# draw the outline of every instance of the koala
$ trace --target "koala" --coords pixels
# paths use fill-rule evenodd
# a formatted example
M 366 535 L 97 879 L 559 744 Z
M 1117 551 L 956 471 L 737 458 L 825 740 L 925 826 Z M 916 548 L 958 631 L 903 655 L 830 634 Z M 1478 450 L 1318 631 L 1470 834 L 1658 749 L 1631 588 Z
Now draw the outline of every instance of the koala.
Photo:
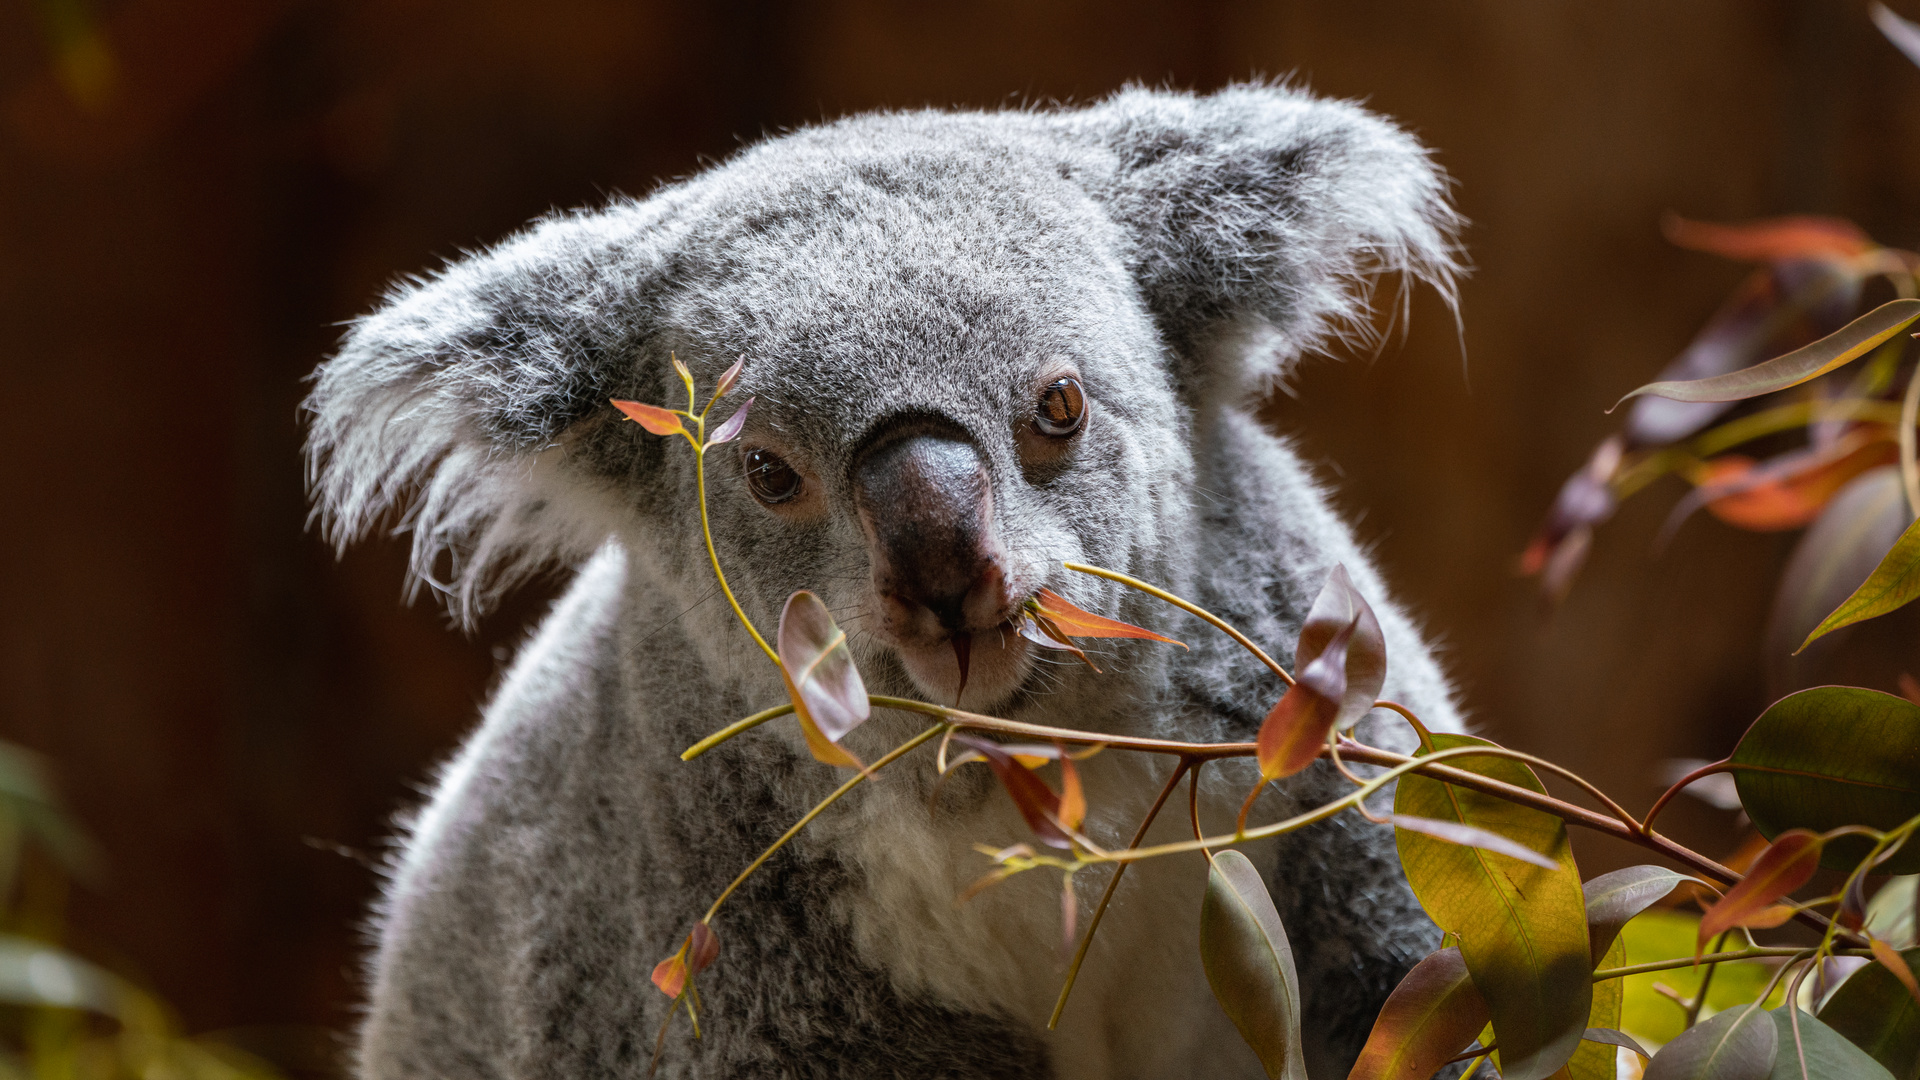
M 1175 607 L 1061 564 L 1092 563 L 1159 584 L 1229 619 L 1284 662 L 1326 574 L 1340 564 L 1375 608 L 1390 652 L 1386 692 L 1443 731 L 1460 720 L 1437 658 L 1291 446 L 1254 418 L 1258 400 L 1300 357 L 1368 329 L 1369 281 L 1385 271 L 1451 291 L 1458 266 L 1446 181 L 1414 138 L 1380 116 L 1283 85 L 1246 84 L 1206 96 L 1133 87 L 1085 107 L 871 113 L 782 134 L 645 198 L 544 218 L 513 238 L 396 287 L 318 370 L 307 406 L 316 508 L 338 544 L 392 521 L 412 534 L 413 572 L 466 620 L 529 574 L 560 567 L 572 582 L 511 663 L 478 725 L 404 828 L 378 910 L 356 1069 L 365 1080 L 643 1077 L 670 1004 L 648 977 L 738 872 L 849 774 L 813 760 L 792 718 L 773 721 L 687 763 L 678 752 L 733 720 L 787 700 L 780 678 L 719 595 L 702 538 L 693 452 L 621 418 L 611 398 L 683 406 L 675 358 L 708 390 L 739 359 L 744 370 L 714 419 L 753 398 L 740 438 L 707 454 L 712 541 L 746 616 L 770 636 L 791 593 L 812 589 L 843 624 L 868 689 L 1041 724 L 1193 741 L 1249 740 L 1285 687 L 1242 648 Z M 1256 1077 L 1262 1069 L 1211 997 L 1196 947 L 1206 864 L 1198 854 L 1144 861 L 1121 884 L 1056 1031 L 1046 1027 L 1064 972 L 1060 875 L 1039 869 L 957 902 L 991 864 L 974 848 L 1032 838 L 986 770 L 961 768 L 936 790 L 929 744 L 841 799 L 747 881 L 718 916 L 719 961 L 700 976 L 700 1038 L 676 1019 L 656 1067 L 672 1077 Z M 1348 815 L 1248 848 L 1287 924 L 1302 977 L 1309 1067 L 1317 1077 L 1344 1076 L 1388 991 L 1439 939 L 1399 873 L 1391 829 Z M 1085 609 L 1182 639 L 1191 651 L 1149 642 L 1093 643 L 1098 672 L 1009 632 L 1020 606 L 1044 586 Z M 1122 848 L 1171 771 L 1170 759 L 1111 750 L 1083 762 L 1089 837 Z M 1197 789 L 1199 827 L 1224 833 L 1258 773 L 1239 759 L 1206 767 Z M 1273 820 L 1347 790 L 1323 763 L 1266 791 L 1253 820 Z M 926 727 L 927 717 L 880 709 L 843 744 L 868 762 Z M 1083 927 L 1107 878 L 1090 867 L 1071 882 Z M 1403 751 L 1412 738 L 1382 710 L 1362 736 Z M 1175 798 L 1151 838 L 1180 839 L 1195 827 Z M 972 640 L 964 687 L 952 640 Z

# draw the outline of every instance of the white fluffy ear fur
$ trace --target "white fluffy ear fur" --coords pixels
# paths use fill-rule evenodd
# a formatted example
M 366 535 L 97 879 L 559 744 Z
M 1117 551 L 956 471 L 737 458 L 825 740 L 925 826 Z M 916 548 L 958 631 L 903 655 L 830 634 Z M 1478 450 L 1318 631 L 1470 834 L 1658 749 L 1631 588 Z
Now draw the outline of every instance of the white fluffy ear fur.
M 1462 221 L 1447 202 L 1448 181 L 1418 142 L 1391 122 L 1347 102 L 1317 99 L 1287 87 L 1244 83 L 1205 97 L 1133 87 L 1084 112 L 1061 117 L 1072 131 L 1110 147 L 1118 162 L 1112 178 L 1090 185 L 1132 236 L 1132 265 L 1150 305 L 1187 370 L 1175 373 L 1191 398 L 1234 399 L 1269 389 L 1293 361 L 1336 337 L 1368 342 L 1375 330 L 1367 314 L 1371 281 L 1387 271 L 1430 284 L 1453 306 L 1455 275 L 1463 272 L 1453 238 Z
M 581 428 L 595 423 L 620 380 L 618 363 L 632 357 L 650 324 L 644 280 L 655 261 L 641 238 L 645 214 L 630 203 L 592 214 L 553 217 L 488 252 L 466 258 L 432 277 L 396 285 L 382 309 L 354 323 L 337 355 L 320 369 L 304 408 L 310 415 L 308 459 L 316 513 L 329 540 L 342 547 L 385 521 L 413 534 L 409 597 L 426 583 L 467 624 L 497 595 L 547 564 L 578 562 L 613 534 L 622 506 L 610 482 L 570 463 L 566 445 Z

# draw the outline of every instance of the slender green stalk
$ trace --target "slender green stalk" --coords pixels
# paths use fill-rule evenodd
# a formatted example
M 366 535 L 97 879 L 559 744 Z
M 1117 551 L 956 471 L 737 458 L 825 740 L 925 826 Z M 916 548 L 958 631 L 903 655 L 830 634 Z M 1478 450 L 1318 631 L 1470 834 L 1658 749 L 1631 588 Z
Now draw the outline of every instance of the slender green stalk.
M 776 651 L 770 646 L 745 613 L 730 587 L 718 558 L 712 535 L 708 512 L 704 466 L 705 446 L 696 442 L 696 468 L 701 526 L 709 558 L 718 583 L 739 620 L 770 660 L 784 671 L 784 667 Z M 695 423 L 700 427 L 699 438 L 705 440 L 704 419 L 694 417 Z
M 763 723 L 794 712 L 794 705 L 790 702 L 761 711 L 737 721 L 703 738 L 681 753 L 682 761 L 691 761 L 724 742 Z
M 817 804 L 784 833 L 734 879 L 712 904 L 700 921 L 710 923 L 724 903 L 755 871 L 821 813 L 871 775 L 942 732 L 945 725 L 935 725 L 924 730 L 873 763 L 866 771 L 855 774 Z

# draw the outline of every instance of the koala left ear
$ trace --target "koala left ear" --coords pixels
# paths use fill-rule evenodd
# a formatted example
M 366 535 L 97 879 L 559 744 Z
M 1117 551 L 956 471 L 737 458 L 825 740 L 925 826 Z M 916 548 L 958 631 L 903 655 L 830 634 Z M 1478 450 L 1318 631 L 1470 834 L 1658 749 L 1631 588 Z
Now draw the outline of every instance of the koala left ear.
M 1447 180 L 1416 140 L 1395 125 L 1350 103 L 1320 99 L 1283 86 L 1245 83 L 1207 96 L 1130 88 L 1091 108 L 1058 116 L 1072 134 L 1112 152 L 1112 173 L 1085 177 L 1089 189 L 1127 233 L 1133 270 L 1162 330 L 1183 361 L 1178 380 L 1188 395 L 1237 397 L 1266 388 L 1295 359 L 1340 332 L 1371 334 L 1366 305 L 1373 276 L 1395 271 L 1432 284 L 1454 305 L 1454 277 L 1461 271 L 1452 237 L 1462 222 L 1447 200 Z M 1241 348 L 1213 349 L 1222 333 L 1239 332 Z

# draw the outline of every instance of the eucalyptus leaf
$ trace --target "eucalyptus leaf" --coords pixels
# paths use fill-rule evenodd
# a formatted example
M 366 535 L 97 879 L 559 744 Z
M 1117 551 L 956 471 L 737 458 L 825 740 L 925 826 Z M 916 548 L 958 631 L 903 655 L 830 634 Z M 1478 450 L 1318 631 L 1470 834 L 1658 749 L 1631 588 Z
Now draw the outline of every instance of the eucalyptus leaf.
M 1809 644 L 1818 627 L 1867 581 L 1911 522 L 1898 465 L 1881 465 L 1858 475 L 1838 491 L 1799 540 L 1776 589 L 1766 637 L 1767 659 L 1775 664 Z
M 1737 371 L 1701 379 L 1649 383 L 1628 393 L 1621 402 L 1643 395 L 1654 395 L 1674 400 L 1694 402 L 1722 402 L 1744 400 L 1796 386 L 1838 368 L 1878 346 L 1920 319 L 1920 298 L 1891 300 L 1821 339 L 1792 352 Z
M 1490 1021 L 1486 1003 L 1474 987 L 1459 948 L 1446 948 L 1423 958 L 1396 986 L 1381 1009 L 1348 1080 L 1426 1080 L 1446 1062 L 1467 1048 Z
M 1920 813 L 1920 705 L 1888 694 L 1857 687 L 1827 686 L 1796 692 L 1770 706 L 1745 733 L 1730 759 L 1742 804 L 1757 829 L 1770 839 L 1794 827 L 1823 832 L 1849 824 L 1887 830 Z M 1848 836 L 1825 844 L 1821 866 L 1851 870 L 1870 847 L 1863 837 Z M 1903 875 L 1920 869 L 1920 844 L 1909 844 L 1877 871 Z
M 1871 1057 L 1899 1080 L 1920 1080 L 1920 1007 L 1903 984 L 1881 963 L 1869 963 L 1855 972 L 1834 992 L 1819 1012 L 1819 1019 Z M 1920 947 L 1902 953 L 1909 966 L 1920 970 Z
M 1700 880 L 1663 867 L 1652 865 L 1637 865 L 1601 875 L 1585 883 L 1583 890 L 1589 930 L 1591 952 L 1596 967 L 1610 966 L 1602 962 L 1627 922 L 1667 895 L 1682 882 Z
M 1616 1080 L 1618 1055 L 1615 1046 L 1626 1045 L 1645 1056 L 1631 1037 L 1618 1030 L 1624 1011 L 1624 982 L 1618 978 L 1593 985 L 1593 996 L 1586 1030 L 1582 1033 L 1581 1042 L 1568 1062 L 1551 1080 Z M 1615 937 L 1598 966 L 1609 968 L 1626 965 L 1624 942 Z
M 1808 1013 L 1800 1012 L 1796 1022 L 1786 1005 L 1768 1012 L 1776 1031 L 1776 1056 L 1768 1080 L 1894 1080 L 1893 1075 L 1865 1051 L 1841 1036 L 1831 1027 Z
M 1542 1080 L 1558 1071 L 1573 1055 L 1588 1024 L 1593 996 L 1591 951 L 1582 888 L 1563 822 L 1558 817 L 1488 795 L 1414 774 L 1400 778 L 1394 807 L 1395 813 L 1458 822 L 1494 832 L 1551 859 L 1559 868 L 1548 870 L 1483 849 L 1463 847 L 1404 829 L 1395 829 L 1403 869 L 1414 892 L 1436 924 L 1459 935 L 1463 957 L 1476 987 L 1487 1002 L 1500 1052 L 1501 1074 L 1509 1080 Z M 1527 765 L 1505 758 L 1449 758 L 1451 766 L 1544 793 L 1544 788 Z M 1466 735 L 1435 734 L 1435 749 L 1492 745 Z
M 1779 1043 L 1778 1033 L 1769 1013 L 1744 1007 L 1732 1008 L 1688 1029 L 1655 1054 L 1645 1069 L 1642 1080 L 1768 1080 L 1772 1073 Z
M 1299 979 L 1286 933 L 1256 866 L 1242 853 L 1230 849 L 1212 856 L 1200 920 L 1201 955 L 1209 983 L 1223 1010 L 1258 1056 L 1271 1080 L 1308 1080 L 1301 1046 Z
M 1862 583 L 1809 633 L 1800 648 L 1837 629 L 1883 615 L 1904 606 L 1920 596 L 1920 520 L 1909 524 Z

